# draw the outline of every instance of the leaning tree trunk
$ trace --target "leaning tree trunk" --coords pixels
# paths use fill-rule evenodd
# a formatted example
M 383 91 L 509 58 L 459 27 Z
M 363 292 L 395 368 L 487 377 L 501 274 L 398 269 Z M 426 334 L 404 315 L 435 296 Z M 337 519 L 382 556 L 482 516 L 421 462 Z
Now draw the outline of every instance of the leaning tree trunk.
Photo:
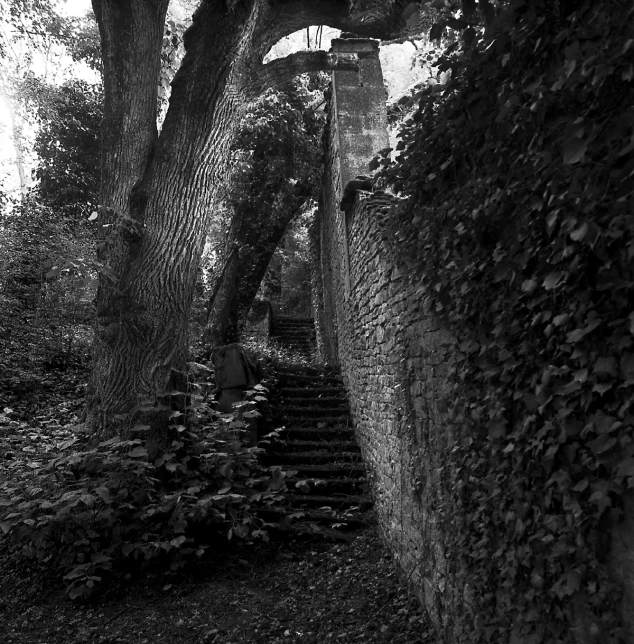
M 260 236 L 254 235 L 257 231 L 252 228 L 246 236 L 244 247 L 251 258 L 249 262 L 241 262 L 238 275 L 238 283 L 236 297 L 236 305 L 232 311 L 235 319 L 232 323 L 238 327 L 244 323 L 272 258 L 289 225 L 295 218 L 305 203 L 303 197 L 300 203 L 285 203 L 285 211 L 283 215 L 272 217 L 272 223 Z
M 257 293 L 271 259 L 289 224 L 301 209 L 306 197 L 295 194 L 278 206 L 269 208 L 263 207 L 256 212 L 250 207 L 239 207 L 234 214 L 228 245 L 232 250 L 220 276 L 220 283 L 214 291 L 214 296 L 210 304 L 207 323 L 203 336 L 206 345 L 211 348 L 239 340 L 240 331 Z M 296 193 L 306 194 L 310 191 L 301 187 Z
M 240 257 L 239 249 L 232 237 L 230 237 L 230 244 L 228 245 L 225 262 L 214 286 L 212 294 L 209 300 L 206 325 L 203 334 L 203 341 L 208 350 L 212 349 L 237 340 L 237 328 L 232 332 L 229 326 L 232 315 L 232 310 L 235 305 L 238 268 Z
M 251 93 L 285 81 L 303 70 L 298 64 L 312 69 L 357 68 L 352 58 L 318 55 L 311 67 L 304 54 L 261 66 L 263 56 L 278 39 L 308 25 L 326 23 L 349 30 L 356 25 L 345 0 L 290 0 L 281 4 L 263 0 L 206 0 L 202 2 L 185 37 L 186 56 L 174 80 L 171 101 L 160 138 L 156 134 L 157 91 L 164 23 L 168 0 L 92 0 L 100 31 L 104 69 L 104 115 L 102 160 L 101 223 L 108 225 L 108 236 L 101 242 L 99 257 L 103 264 L 97 297 L 93 368 L 87 403 L 87 424 L 100 437 L 123 431 L 137 420 L 136 410 L 141 407 L 146 418 L 138 418 L 153 427 L 155 437 L 164 436 L 169 413 L 146 409 L 182 387 L 188 351 L 188 320 L 209 214 L 214 206 L 219 189 L 225 179 L 231 140 Z M 371 11 L 357 17 L 364 33 L 380 33 L 382 8 L 369 0 Z M 394 16 L 402 0 L 388 2 Z

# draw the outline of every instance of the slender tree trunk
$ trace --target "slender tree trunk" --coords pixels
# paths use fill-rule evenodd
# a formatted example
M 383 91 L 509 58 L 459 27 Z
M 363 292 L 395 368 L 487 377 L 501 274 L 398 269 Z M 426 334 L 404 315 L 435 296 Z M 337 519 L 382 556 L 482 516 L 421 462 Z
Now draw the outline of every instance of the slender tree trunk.
M 288 227 L 302 209 L 304 201 L 300 204 L 288 204 L 285 212 L 287 216 L 274 218 L 274 224 L 262 231 L 258 240 L 254 239 L 252 234 L 245 245 L 245 249 L 249 254 L 250 261 L 241 261 L 238 275 L 237 302 L 235 309 L 235 325 L 239 326 L 244 323 L 272 258 Z
M 203 335 L 203 340 L 208 348 L 215 348 L 236 340 L 237 328 L 233 334 L 229 327 L 232 317 L 232 309 L 235 305 L 238 269 L 240 258 L 238 247 L 231 237 L 230 248 L 225 264 L 214 289 L 214 293 L 209 303 L 207 323 Z
M 234 256 L 220 277 L 221 282 L 217 290 L 217 294 L 211 307 L 207 325 L 204 334 L 204 340 L 209 347 L 215 347 L 239 340 L 240 332 L 273 255 L 289 224 L 300 210 L 305 200 L 305 196 L 294 196 L 282 205 L 268 212 L 266 208 L 256 211 L 238 208 L 234 215 L 228 247 L 233 249 Z M 311 190 L 300 188 L 299 192 L 308 194 Z
M 18 123 L 12 97 L 6 91 L 2 91 L 2 96 L 8 112 L 11 124 L 11 139 L 14 150 L 15 162 L 19 180 L 21 196 L 23 200 L 27 197 L 29 185 L 22 152 L 22 131 Z

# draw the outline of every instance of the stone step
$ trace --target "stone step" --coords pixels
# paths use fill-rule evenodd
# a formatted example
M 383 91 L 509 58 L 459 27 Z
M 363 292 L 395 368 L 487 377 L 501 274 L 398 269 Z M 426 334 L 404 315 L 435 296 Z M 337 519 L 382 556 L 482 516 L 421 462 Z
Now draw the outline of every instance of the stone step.
M 262 457 L 262 463 L 265 465 L 288 464 L 293 467 L 297 464 L 307 464 L 311 465 L 328 463 L 333 464 L 345 462 L 350 463 L 354 462 L 359 463 L 363 463 L 360 452 L 335 451 L 329 450 L 304 452 L 280 450 L 279 446 L 277 445 L 271 447 L 267 454 Z
M 341 405 L 337 406 L 323 406 L 313 404 L 309 406 L 304 405 L 300 406 L 279 406 L 277 411 L 281 417 L 293 417 L 314 418 L 318 419 L 327 418 L 339 418 L 343 420 L 349 421 L 349 413 L 347 413 L 347 408 Z
M 292 347 L 296 349 L 311 349 L 315 347 L 315 343 L 310 340 L 291 340 L 287 338 L 283 338 L 282 344 L 286 347 Z
M 282 346 L 297 349 L 313 349 L 315 346 L 315 342 L 309 341 L 283 339 Z
M 279 388 L 279 393 L 282 398 L 307 399 L 315 400 L 316 398 L 322 400 L 343 400 L 347 401 L 345 390 L 341 387 L 287 387 Z
M 307 452 L 318 451 L 332 453 L 344 453 L 351 452 L 360 453 L 360 449 L 356 441 L 328 440 L 287 440 L 273 439 L 266 447 L 279 453 L 281 451 L 285 453 L 293 452 L 297 451 L 302 452 Z
M 373 522 L 373 514 L 366 510 L 358 510 L 350 511 L 309 509 L 289 512 L 287 509 L 279 508 L 262 508 L 255 511 L 258 517 L 269 522 L 282 522 L 289 526 L 301 524 L 314 523 L 321 525 L 331 526 L 338 523 L 337 529 L 348 530 L 366 526 Z
M 305 540 L 312 543 L 317 539 L 322 542 L 339 543 L 351 543 L 356 538 L 353 532 L 347 532 L 329 527 L 316 525 L 315 523 L 299 523 L 286 526 L 278 523 L 266 525 L 266 529 L 269 535 L 272 540 L 278 539 L 281 540 L 291 538 L 294 540 Z
M 279 429 L 278 433 L 279 437 L 289 440 L 320 440 L 325 441 L 347 439 L 354 439 L 354 430 L 349 426 L 319 427 L 310 426 L 304 427 L 300 427 L 294 425 Z
M 372 503 L 370 497 L 365 494 L 347 494 L 333 495 L 303 494 L 287 493 L 285 499 L 296 508 L 306 507 L 319 508 L 329 507 L 330 508 L 350 508 L 355 507 L 361 509 L 366 509 L 371 507 Z
M 340 377 L 340 371 L 335 369 L 327 369 L 309 366 L 284 367 L 280 366 L 277 370 L 278 375 L 297 375 L 321 377 L 326 376 L 335 376 Z
M 348 414 L 333 416 L 295 416 L 291 415 L 285 416 L 279 414 L 275 416 L 275 422 L 279 425 L 287 426 L 291 425 L 295 427 L 315 427 L 319 429 L 346 427 L 350 427 L 350 418 Z
M 261 446 L 267 450 L 261 457 L 264 465 L 281 465 L 286 472 L 287 492 L 285 496 L 286 508 L 270 508 L 260 516 L 281 531 L 289 534 L 340 540 L 347 531 L 361 528 L 368 523 L 372 502 L 368 494 L 367 474 L 351 423 L 349 406 L 340 372 L 334 369 L 300 365 L 278 369 L 278 383 L 273 411 L 278 429 L 263 439 Z M 286 346 L 309 352 L 314 351 L 314 328 L 301 328 L 296 324 L 274 326 L 278 339 Z
M 332 409 L 343 409 L 348 410 L 348 402 L 346 397 L 323 397 L 319 398 L 313 397 L 306 397 L 292 396 L 288 402 L 292 409 L 300 407 L 305 408 L 311 408 L 322 407 Z
M 281 323 L 309 323 L 314 324 L 314 317 L 302 317 L 280 316 L 276 316 L 274 320 L 274 324 Z
M 289 493 L 306 495 L 335 495 L 340 496 L 365 494 L 368 486 L 366 479 L 361 477 L 345 477 L 333 478 L 297 475 L 299 476 L 287 476 L 286 481 L 287 489 Z M 293 468 L 293 472 L 297 468 Z
M 325 479 L 346 478 L 366 477 L 366 469 L 364 464 L 348 463 L 341 463 L 331 464 L 327 463 L 317 464 L 293 463 L 290 467 L 296 472 L 298 478 L 321 478 Z
M 289 386 L 300 387 L 307 387 L 311 388 L 318 387 L 332 387 L 336 386 L 341 387 L 343 386 L 343 380 L 339 376 L 326 375 L 316 376 L 308 374 L 279 374 L 278 376 L 280 384 L 283 388 L 288 388 Z
M 288 341 L 301 341 L 314 342 L 316 337 L 314 333 L 304 331 L 297 330 L 295 331 L 287 331 L 281 332 L 279 331 L 272 333 L 272 336 L 276 338 L 281 339 Z

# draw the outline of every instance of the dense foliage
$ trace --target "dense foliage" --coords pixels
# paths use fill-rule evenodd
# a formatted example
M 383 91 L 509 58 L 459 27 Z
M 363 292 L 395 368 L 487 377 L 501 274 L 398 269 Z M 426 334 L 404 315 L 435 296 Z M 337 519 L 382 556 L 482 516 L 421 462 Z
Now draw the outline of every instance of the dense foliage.
M 619 642 L 618 585 L 606 562 L 609 528 L 623 516 L 623 503 L 634 487 L 634 328 L 633 297 L 634 51 L 634 10 L 630 2 L 549 3 L 538 0 L 464 0 L 461 12 L 436 24 L 434 37 L 449 26 L 462 32 L 462 40 L 450 46 L 437 62 L 439 71 L 452 71 L 448 84 L 424 89 L 416 115 L 404 126 L 401 158 L 394 164 L 384 157 L 382 182 L 408 197 L 403 206 L 383 224 L 400 257 L 424 277 L 419 289 L 423 306 L 446 321 L 458 341 L 450 368 L 455 388 L 445 407 L 457 441 L 444 469 L 448 493 L 444 509 L 448 554 L 459 585 L 466 586 L 473 603 L 465 609 L 474 629 L 472 642 L 570 642 L 570 625 L 592 641 Z
M 89 214 L 97 205 L 100 175 L 100 142 L 99 131 L 102 115 L 100 87 L 76 80 L 58 86 L 48 86 L 34 82 L 39 97 L 37 110 L 40 121 L 40 127 L 35 139 L 35 151 L 39 157 L 34 176 L 38 181 L 36 192 L 44 203 L 56 209 L 60 215 L 77 220 Z
M 319 143 L 323 120 L 323 111 L 318 110 L 323 101 L 323 74 L 303 75 L 281 90 L 270 90 L 250 106 L 242 122 L 233 146 L 232 174 L 225 203 L 228 215 L 226 241 L 214 264 L 209 266 L 215 273 L 215 284 L 211 285 L 210 303 L 212 326 L 225 327 L 222 335 L 225 342 L 235 341 L 244 322 L 274 253 L 290 223 L 313 206 L 320 186 L 321 158 Z M 229 321 L 224 320 L 227 310 Z
M 258 518 L 254 508 L 268 506 L 281 499 L 285 474 L 277 467 L 264 468 L 257 463 L 259 449 L 243 444 L 251 418 L 259 414 L 254 408 L 266 401 L 267 388 L 258 384 L 231 415 L 214 411 L 208 383 L 192 383 L 185 412 L 171 412 L 171 447 L 151 462 L 142 437 L 149 428 L 140 424 L 135 427 L 136 438 L 124 441 L 118 436 L 87 449 L 82 436 L 61 427 L 51 441 L 43 440 L 39 431 L 33 430 L 34 443 L 26 447 L 28 459 L 17 458 L 15 453 L 6 454 L 9 477 L 0 483 L 0 528 L 24 554 L 63 572 L 71 598 L 88 597 L 104 578 L 125 574 L 145 564 L 175 570 L 202 556 L 207 548 L 232 539 L 268 539 L 264 521 Z M 192 367 L 200 372 L 203 366 L 192 363 Z

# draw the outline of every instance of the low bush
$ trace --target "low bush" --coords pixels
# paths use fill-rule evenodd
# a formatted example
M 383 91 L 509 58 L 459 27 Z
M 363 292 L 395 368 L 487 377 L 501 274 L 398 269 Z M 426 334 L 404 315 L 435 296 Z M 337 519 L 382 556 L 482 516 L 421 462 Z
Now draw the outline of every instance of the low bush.
M 31 469 L 29 461 L 12 470 L 11 480 L 0 484 L 0 529 L 25 556 L 49 564 L 62 572 L 70 598 L 87 598 L 105 578 L 117 575 L 130 576 L 131 572 L 149 564 L 174 571 L 204 555 L 206 549 L 237 538 L 241 540 L 268 539 L 266 525 L 256 514 L 257 506 L 277 504 L 285 487 L 284 474 L 279 467 L 263 468 L 258 463 L 258 448 L 245 445 L 249 419 L 259 414 L 254 407 L 266 400 L 267 387 L 256 385 L 230 415 L 214 411 L 212 398 L 202 385 L 195 385 L 188 395 L 189 404 L 184 413 L 174 412 L 171 447 L 150 463 L 142 437 L 144 426 L 135 427 L 138 437 L 122 438 L 118 436 L 89 447 L 53 457 L 44 466 Z

